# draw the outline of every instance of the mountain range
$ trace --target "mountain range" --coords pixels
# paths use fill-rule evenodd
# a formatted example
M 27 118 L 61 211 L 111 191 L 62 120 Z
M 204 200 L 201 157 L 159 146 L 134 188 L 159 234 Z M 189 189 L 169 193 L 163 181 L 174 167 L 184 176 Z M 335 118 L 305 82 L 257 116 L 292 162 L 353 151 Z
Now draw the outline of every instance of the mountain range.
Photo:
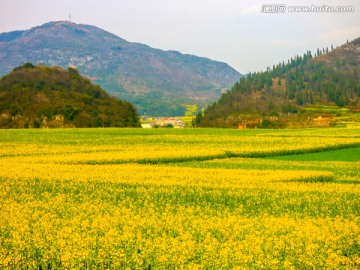
M 242 75 L 225 63 L 214 61 L 209 59 L 181 53 L 176 51 L 166 51 L 152 48 L 146 45 L 127 41 L 115 35 L 94 26 L 73 23 L 66 21 L 56 21 L 47 23 L 29 30 L 8 32 L 0 34 L 0 76 L 5 75 L 16 67 L 28 62 L 50 66 L 58 66 L 64 68 L 75 67 L 83 74 L 110 94 L 135 104 L 139 113 L 156 116 L 184 115 L 185 107 L 181 104 L 196 104 L 200 106 L 204 106 L 217 100 L 223 92 L 230 88 Z

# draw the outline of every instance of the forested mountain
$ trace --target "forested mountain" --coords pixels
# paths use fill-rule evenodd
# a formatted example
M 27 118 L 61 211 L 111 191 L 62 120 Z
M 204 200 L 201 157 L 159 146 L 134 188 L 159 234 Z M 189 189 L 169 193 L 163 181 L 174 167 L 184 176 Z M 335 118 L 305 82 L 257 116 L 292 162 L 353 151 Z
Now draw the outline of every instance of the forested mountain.
M 56 67 L 35 66 L 29 62 L 16 68 L 10 73 L 0 79 L 0 128 L 25 128 L 54 127 L 140 127 L 138 115 L 133 105 L 128 102 L 120 100 L 114 97 L 110 97 L 105 91 L 85 78 L 81 76 L 77 70 L 73 68 L 66 70 Z
M 66 68 L 70 66 L 75 67 L 81 72 L 112 95 L 129 101 L 136 105 L 140 114 L 146 113 L 147 115 L 158 116 L 184 115 L 185 109 L 181 104 L 185 103 L 196 104 L 203 106 L 217 100 L 223 91 L 230 88 L 242 75 L 226 64 L 209 59 L 181 53 L 174 51 L 166 51 L 155 49 L 143 44 L 129 42 L 115 35 L 94 26 L 80 24 L 64 21 L 58 22 L 52 22 L 24 31 L 17 31 L 0 34 L 0 76 L 9 72 L 14 68 L 26 62 Z
M 249 74 L 234 85 L 231 90 L 224 94 L 218 101 L 207 108 L 203 116 L 198 114 L 195 124 L 203 126 L 235 127 L 245 125 L 249 127 L 286 127 L 298 121 L 299 126 L 305 118 L 315 117 L 331 117 L 331 111 L 336 114 L 343 108 L 356 111 L 360 109 L 360 38 L 357 39 L 338 48 L 328 48 L 317 51 L 314 58 L 310 51 L 301 56 L 292 57 L 287 63 L 282 62 L 263 72 Z M 318 109 L 322 106 L 328 106 L 327 113 Z M 317 114 L 309 114 L 313 112 L 317 111 Z

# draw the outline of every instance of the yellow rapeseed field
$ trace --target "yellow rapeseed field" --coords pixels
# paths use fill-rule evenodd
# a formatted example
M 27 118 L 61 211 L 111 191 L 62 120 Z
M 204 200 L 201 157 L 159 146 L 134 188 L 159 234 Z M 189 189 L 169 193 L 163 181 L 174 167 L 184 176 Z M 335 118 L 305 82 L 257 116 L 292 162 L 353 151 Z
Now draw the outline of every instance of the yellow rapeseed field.
M 268 131 L 264 130 L 248 131 L 205 129 L 172 130 L 109 129 L 76 129 L 72 130 L 0 130 L 0 269 L 356 269 L 360 268 L 360 158 L 356 159 L 360 144 L 360 129 L 329 129 Z M 335 156 L 333 149 L 344 149 L 356 157 L 354 161 L 339 157 L 333 160 L 311 160 L 311 154 L 306 154 L 304 160 L 273 159 L 274 156 L 324 151 Z

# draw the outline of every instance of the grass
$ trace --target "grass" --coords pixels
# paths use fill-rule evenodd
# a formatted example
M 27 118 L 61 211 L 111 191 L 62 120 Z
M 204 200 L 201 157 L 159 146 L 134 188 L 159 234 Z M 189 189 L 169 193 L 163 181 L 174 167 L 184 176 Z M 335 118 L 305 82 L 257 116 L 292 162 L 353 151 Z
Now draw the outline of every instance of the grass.
M 315 153 L 311 153 L 295 155 L 280 156 L 274 157 L 269 157 L 272 159 L 283 160 L 306 161 L 345 161 L 349 162 L 360 161 L 360 147 L 356 147 L 358 148 L 339 149 L 339 150 L 326 151 Z

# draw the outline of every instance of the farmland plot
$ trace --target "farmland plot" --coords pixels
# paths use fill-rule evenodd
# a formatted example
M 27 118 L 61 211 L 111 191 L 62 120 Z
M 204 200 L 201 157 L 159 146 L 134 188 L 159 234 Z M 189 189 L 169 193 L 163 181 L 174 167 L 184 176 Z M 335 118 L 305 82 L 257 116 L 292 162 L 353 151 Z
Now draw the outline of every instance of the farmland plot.
M 102 269 L 300 269 L 354 269 L 360 266 L 360 159 L 355 158 L 360 144 L 360 129 L 268 130 L 251 130 L 190 129 L 184 130 L 98 129 L 76 129 L 72 130 L 0 130 L 0 268 L 19 269 L 59 268 Z M 291 154 L 313 155 L 336 150 L 354 152 L 350 161 L 343 158 L 333 160 L 291 159 Z

